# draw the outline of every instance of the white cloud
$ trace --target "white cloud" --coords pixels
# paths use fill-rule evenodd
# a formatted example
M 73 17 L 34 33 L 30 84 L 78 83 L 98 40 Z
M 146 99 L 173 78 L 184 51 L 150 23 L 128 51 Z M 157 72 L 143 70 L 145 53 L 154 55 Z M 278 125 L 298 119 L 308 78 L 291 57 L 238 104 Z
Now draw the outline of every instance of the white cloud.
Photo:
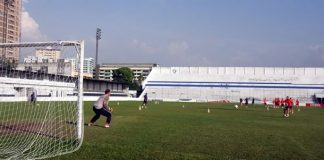
M 318 56 L 322 59 L 324 59 L 324 45 L 322 45 L 316 44 L 318 45 L 313 45 L 309 46 L 309 49 L 317 54 L 318 54 Z
M 324 45 L 320 45 L 316 44 L 318 45 L 312 45 L 308 48 L 313 51 L 317 51 L 324 52 Z
M 22 40 L 25 41 L 43 41 L 47 39 L 47 37 L 41 33 L 40 28 L 39 30 L 39 25 L 31 15 L 24 9 L 23 8 L 22 15 L 21 29 L 22 35 Z M 23 3 L 27 3 L 29 1 L 27 1 Z
M 137 40 L 138 39 L 133 39 L 135 40 L 132 40 L 131 44 L 133 47 L 138 49 L 145 53 L 150 54 L 154 53 L 158 50 L 156 49 L 152 46 L 145 42 Z
M 178 55 L 185 55 L 189 49 L 190 48 L 188 43 L 185 41 L 181 41 L 183 42 L 171 42 L 168 47 L 168 49 L 171 54 Z

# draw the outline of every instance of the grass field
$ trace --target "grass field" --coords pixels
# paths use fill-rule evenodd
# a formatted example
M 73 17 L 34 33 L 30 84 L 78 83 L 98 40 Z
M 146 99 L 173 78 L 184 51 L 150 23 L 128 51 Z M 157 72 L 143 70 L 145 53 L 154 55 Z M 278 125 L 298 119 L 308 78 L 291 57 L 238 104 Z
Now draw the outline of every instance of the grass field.
M 162 102 L 159 104 L 149 104 L 148 108 L 139 111 L 138 107 L 141 102 L 120 102 L 119 106 L 114 102 L 109 103 L 114 109 L 112 123 L 110 128 L 102 128 L 106 119 L 102 117 L 97 121 L 95 126 L 89 127 L 85 126 L 85 133 L 83 145 L 77 152 L 53 158 L 61 160 L 82 159 L 86 160 L 93 159 L 171 159 L 324 159 L 324 109 L 318 108 L 304 108 L 288 118 L 283 118 L 282 113 L 282 109 L 271 109 L 268 112 L 263 106 L 251 106 L 237 110 L 230 104 L 186 103 L 172 103 Z M 91 102 L 85 102 L 85 121 L 88 122 L 93 115 Z M 211 112 L 207 113 L 209 107 Z

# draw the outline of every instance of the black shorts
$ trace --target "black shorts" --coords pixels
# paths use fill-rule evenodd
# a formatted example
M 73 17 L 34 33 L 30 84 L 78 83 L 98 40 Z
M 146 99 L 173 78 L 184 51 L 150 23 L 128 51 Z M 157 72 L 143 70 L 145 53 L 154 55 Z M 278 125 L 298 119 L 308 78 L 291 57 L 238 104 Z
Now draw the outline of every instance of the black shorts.
M 96 115 L 102 115 L 107 117 L 111 117 L 111 112 L 106 109 L 107 108 L 96 109 L 94 105 L 93 107 L 93 111 L 94 111 Z

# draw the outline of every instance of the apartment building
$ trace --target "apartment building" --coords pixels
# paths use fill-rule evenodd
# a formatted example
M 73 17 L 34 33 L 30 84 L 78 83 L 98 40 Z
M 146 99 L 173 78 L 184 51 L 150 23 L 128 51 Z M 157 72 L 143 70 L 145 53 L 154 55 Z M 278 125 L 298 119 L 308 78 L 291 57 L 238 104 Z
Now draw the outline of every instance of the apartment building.
M 122 67 L 127 67 L 131 69 L 133 71 L 134 75 L 134 80 L 139 81 L 142 77 L 144 81 L 151 71 L 153 67 L 157 67 L 159 66 L 158 64 L 150 63 L 107 63 L 105 64 L 101 64 L 97 66 L 96 67 L 96 75 L 98 75 L 98 79 L 101 80 L 105 80 L 112 81 L 113 79 L 113 71 Z
M 0 0 L 0 42 L 3 43 L 15 43 L 20 42 L 21 34 L 21 18 L 22 4 L 21 0 Z M 18 62 L 19 60 L 19 49 L 17 48 L 11 48 L 1 49 L 0 47 L 0 59 L 5 60 L 12 62 Z

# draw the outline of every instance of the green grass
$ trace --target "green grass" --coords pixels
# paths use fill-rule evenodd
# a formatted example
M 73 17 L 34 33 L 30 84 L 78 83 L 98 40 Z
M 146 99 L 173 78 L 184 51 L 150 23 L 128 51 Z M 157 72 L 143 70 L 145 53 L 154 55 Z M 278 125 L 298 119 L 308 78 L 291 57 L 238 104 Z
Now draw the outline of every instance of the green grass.
M 121 102 L 118 107 L 115 102 L 109 103 L 114 109 L 111 127 L 107 129 L 102 127 L 105 121 L 103 116 L 97 121 L 95 126 L 89 127 L 85 126 L 84 142 L 79 150 L 73 153 L 53 158 L 52 159 L 66 160 L 75 159 L 81 160 L 96 159 L 123 159 L 127 160 L 132 159 L 207 159 L 324 159 L 324 109 L 318 108 L 302 108 L 302 110 L 287 118 L 282 118 L 282 109 L 271 109 L 268 112 L 263 106 L 251 106 L 237 110 L 230 104 L 185 103 L 172 103 L 149 104 L 149 108 L 138 111 L 139 102 Z M 92 106 L 92 102 L 85 102 L 85 122 L 89 121 L 93 115 Z M 211 113 L 207 114 L 207 108 L 210 108 Z M 184 104 L 185 108 L 181 107 Z

